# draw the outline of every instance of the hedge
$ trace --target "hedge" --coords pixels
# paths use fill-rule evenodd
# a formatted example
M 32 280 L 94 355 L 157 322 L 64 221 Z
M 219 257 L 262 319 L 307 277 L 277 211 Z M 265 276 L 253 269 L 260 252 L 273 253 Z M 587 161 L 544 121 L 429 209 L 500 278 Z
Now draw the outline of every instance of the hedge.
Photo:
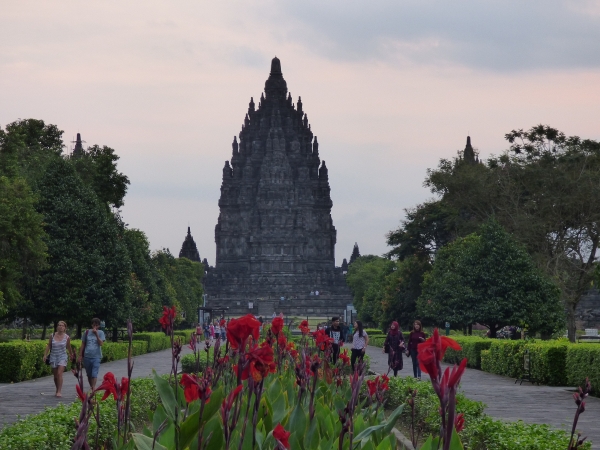
M 529 351 L 531 376 L 535 381 L 545 385 L 556 386 L 566 386 L 568 383 L 567 370 L 567 355 L 571 348 L 575 348 L 577 345 L 569 345 L 564 341 L 532 341 L 525 344 L 525 349 Z
M 462 349 L 459 351 L 448 348 L 444 357 L 444 362 L 454 364 L 458 364 L 463 358 L 467 358 L 468 362 L 467 365 L 472 368 L 481 369 L 481 352 L 484 350 L 488 350 L 492 344 L 493 340 L 474 336 L 461 336 L 450 336 L 461 345 Z
M 76 428 L 74 424 L 74 419 L 79 417 L 81 402 L 77 401 L 70 404 L 60 404 L 54 408 L 47 407 L 43 412 L 33 415 L 29 415 L 25 418 L 0 430 L 0 449 L 25 450 L 44 450 L 67 449 L 71 447 L 75 436 Z M 136 428 L 141 430 L 148 419 L 148 412 L 155 410 L 160 401 L 153 379 L 149 378 L 137 378 L 131 380 L 131 418 Z M 111 440 L 116 429 L 116 411 L 115 402 L 111 396 L 103 402 L 99 402 L 101 423 L 100 432 L 100 441 L 105 442 Z M 96 423 L 92 418 L 90 422 L 90 430 L 88 435 L 92 440 L 95 435 Z
M 170 338 L 162 332 L 145 332 L 141 333 L 133 333 L 133 340 L 136 341 L 138 340 L 147 342 L 148 348 L 148 352 L 153 352 L 163 350 L 171 347 Z
M 481 369 L 484 371 L 514 378 L 520 378 L 523 374 L 523 352 L 527 341 L 499 340 L 491 340 L 492 342 L 487 353 L 481 353 Z
M 600 396 L 600 344 L 592 344 L 584 343 L 569 346 L 566 358 L 567 376 L 567 385 L 572 386 L 582 386 L 586 378 L 590 379 L 593 395 Z

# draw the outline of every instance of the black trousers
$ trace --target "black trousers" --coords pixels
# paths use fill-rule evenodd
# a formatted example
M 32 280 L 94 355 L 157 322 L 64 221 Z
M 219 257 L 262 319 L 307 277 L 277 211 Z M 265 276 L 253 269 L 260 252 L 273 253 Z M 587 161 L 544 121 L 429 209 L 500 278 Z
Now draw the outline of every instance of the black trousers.
M 351 364 L 352 370 L 353 372 L 355 368 L 355 364 L 357 359 L 361 362 L 363 361 L 364 353 L 362 349 L 353 349 L 355 348 L 351 349 Z
M 340 348 L 339 344 L 332 343 L 332 350 L 331 354 L 332 364 L 335 365 L 339 357 L 340 352 Z

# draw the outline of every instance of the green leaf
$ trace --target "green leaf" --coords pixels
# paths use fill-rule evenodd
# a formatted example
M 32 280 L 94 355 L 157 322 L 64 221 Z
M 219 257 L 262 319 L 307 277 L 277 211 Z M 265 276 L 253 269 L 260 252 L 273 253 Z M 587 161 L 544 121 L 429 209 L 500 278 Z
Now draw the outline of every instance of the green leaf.
M 272 420 L 273 424 L 277 424 L 282 422 L 288 411 L 288 409 L 286 406 L 286 402 L 284 396 L 282 392 L 273 402 L 272 407 L 273 412 L 272 416 Z
M 154 448 L 153 445 L 153 438 L 138 433 L 134 433 L 132 436 L 135 443 L 137 449 L 140 450 L 155 450 L 172 450 L 169 448 L 165 447 L 158 442 L 154 443 Z
M 426 442 L 421 446 L 419 450 L 438 450 L 440 442 L 439 443 L 439 438 L 434 438 L 430 435 Z
M 175 412 L 178 407 L 175 397 L 174 392 L 172 387 L 167 380 L 159 376 L 153 368 L 153 378 L 166 413 L 171 419 L 173 421 L 175 421 Z
M 464 450 L 464 448 L 462 444 L 459 436 L 455 429 L 453 429 L 453 431 L 450 444 L 450 450 Z
M 293 428 L 292 436 L 296 436 L 299 441 L 304 439 L 304 435 L 306 431 L 307 425 L 307 418 L 306 414 L 303 409 L 301 404 L 297 404 L 292 412 L 288 421 L 288 428 L 291 423 Z

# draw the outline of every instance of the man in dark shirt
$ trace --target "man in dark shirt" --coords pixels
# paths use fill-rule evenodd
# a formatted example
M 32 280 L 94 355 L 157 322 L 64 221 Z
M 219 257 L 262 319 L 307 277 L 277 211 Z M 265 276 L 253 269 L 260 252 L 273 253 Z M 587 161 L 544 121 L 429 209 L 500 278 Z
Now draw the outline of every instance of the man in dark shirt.
M 340 321 L 338 317 L 333 317 L 332 322 L 330 327 L 326 328 L 326 333 L 329 337 L 333 339 L 332 348 L 332 352 L 331 359 L 332 357 L 332 362 L 335 366 L 340 353 L 340 347 L 344 345 L 345 338 L 342 327 L 340 325 Z

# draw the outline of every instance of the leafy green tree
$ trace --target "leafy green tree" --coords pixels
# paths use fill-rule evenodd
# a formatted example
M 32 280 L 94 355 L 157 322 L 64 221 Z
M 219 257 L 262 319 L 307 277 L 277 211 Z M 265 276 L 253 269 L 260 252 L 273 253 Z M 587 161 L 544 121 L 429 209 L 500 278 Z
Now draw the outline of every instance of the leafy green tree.
M 431 270 L 431 264 L 428 258 L 414 256 L 410 256 L 396 263 L 391 273 L 386 276 L 383 285 L 383 297 L 379 317 L 379 322 L 385 330 L 392 321 L 396 320 L 404 329 L 408 329 L 415 319 L 419 318 L 416 311 L 417 301 L 421 294 L 421 287 L 425 274 Z
M 177 293 L 177 297 L 185 315 L 186 322 L 191 325 L 197 321 L 197 312 L 199 307 L 202 306 L 202 297 L 204 292 L 202 284 L 202 279 L 204 275 L 204 267 L 201 263 L 192 261 L 186 258 L 178 258 L 176 261 L 176 279 L 175 288 Z
M 83 183 L 69 162 L 59 158 L 48 164 L 46 173 L 39 183 L 41 195 L 38 209 L 43 215 L 46 226 L 49 266 L 42 274 L 36 304 L 38 310 L 54 316 L 55 320 L 63 318 L 79 325 L 86 324 L 94 316 L 102 317 L 110 328 L 122 325 L 132 312 L 127 300 L 128 282 L 131 272 L 131 264 L 123 238 L 123 231 L 113 216 L 108 215 L 92 190 Z
M 381 304 L 384 294 L 384 282 L 386 275 L 393 271 L 394 263 L 388 259 L 373 255 L 366 255 L 358 258 L 350 265 L 346 277 L 346 281 L 350 288 L 353 294 L 353 304 L 361 320 L 369 322 L 379 322 L 380 316 Z
M 441 324 L 446 321 L 462 326 L 474 323 L 481 323 L 489 328 L 491 336 L 495 337 L 497 330 L 507 325 L 522 325 L 534 332 L 538 331 L 546 334 L 558 331 L 564 326 L 564 316 L 560 300 L 560 292 L 536 267 L 524 247 L 520 245 L 496 221 L 489 221 L 480 227 L 478 232 L 456 240 L 439 250 L 433 269 L 424 278 L 421 297 L 418 302 L 418 313 Z
M 126 194 L 128 185 L 130 184 L 128 177 L 117 170 L 117 162 L 119 157 L 111 147 L 94 145 L 88 148 L 83 155 L 70 157 L 70 159 L 83 181 L 94 190 L 100 201 L 112 207 L 119 208 L 123 205 L 123 200 Z
M 46 246 L 43 240 L 42 216 L 35 211 L 35 197 L 24 179 L 20 178 L 9 179 L 5 176 L 0 176 L 0 315 L 5 314 L 9 308 L 15 308 L 26 301 L 22 293 L 26 291 L 27 282 L 33 280 L 45 265 L 46 251 Z
M 426 184 L 438 195 L 449 210 L 454 210 L 461 225 L 458 235 L 464 236 L 474 227 L 490 218 L 495 218 L 525 246 L 538 266 L 557 282 L 566 309 L 569 338 L 575 340 L 575 311 L 580 298 L 590 286 L 594 278 L 596 255 L 600 241 L 600 142 L 582 139 L 576 136 L 568 137 L 563 133 L 549 126 L 539 125 L 527 130 L 514 130 L 505 136 L 511 145 L 509 150 L 500 156 L 490 158 L 486 165 L 472 164 L 458 158 L 453 161 L 442 160 L 437 170 L 430 171 Z

